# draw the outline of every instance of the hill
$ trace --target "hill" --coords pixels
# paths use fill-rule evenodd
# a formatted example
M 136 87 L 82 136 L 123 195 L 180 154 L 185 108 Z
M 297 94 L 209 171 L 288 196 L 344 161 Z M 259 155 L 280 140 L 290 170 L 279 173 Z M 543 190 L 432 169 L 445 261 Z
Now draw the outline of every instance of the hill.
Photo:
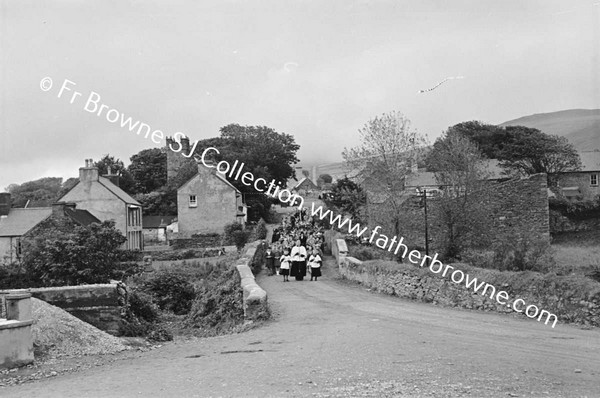
M 583 109 L 574 109 L 548 113 L 530 115 L 502 123 L 500 126 L 519 125 L 538 129 L 546 133 L 566 137 L 579 151 L 600 149 L 600 109 L 589 110 Z

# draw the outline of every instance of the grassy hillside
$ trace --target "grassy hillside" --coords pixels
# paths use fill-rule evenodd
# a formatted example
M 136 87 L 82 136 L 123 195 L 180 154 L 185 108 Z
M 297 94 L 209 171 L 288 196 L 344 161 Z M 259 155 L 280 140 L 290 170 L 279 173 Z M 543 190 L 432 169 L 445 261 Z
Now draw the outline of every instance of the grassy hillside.
M 546 133 L 563 136 L 567 138 L 579 151 L 588 150 L 600 149 L 600 109 L 591 110 L 579 109 L 568 110 L 527 116 L 502 123 L 501 126 L 514 125 L 522 125 L 528 127 L 536 128 Z

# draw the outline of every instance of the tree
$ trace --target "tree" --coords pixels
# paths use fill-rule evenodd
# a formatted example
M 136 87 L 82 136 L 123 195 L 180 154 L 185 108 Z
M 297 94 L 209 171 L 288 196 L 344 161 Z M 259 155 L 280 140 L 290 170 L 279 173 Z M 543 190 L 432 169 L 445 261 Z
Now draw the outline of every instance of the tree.
M 353 181 L 346 177 L 345 178 L 338 180 L 336 184 L 334 185 L 331 193 L 326 201 L 327 207 L 334 207 L 343 213 L 348 214 L 355 220 L 358 222 L 361 220 L 361 215 L 363 208 L 366 203 L 366 195 L 362 188 Z
M 471 121 L 458 124 L 449 128 L 445 135 L 446 138 L 456 135 L 464 136 L 474 142 L 484 156 L 490 159 L 496 159 L 500 161 L 500 166 L 510 175 L 530 175 L 538 173 L 545 173 L 549 175 L 549 182 L 553 185 L 552 175 L 560 172 L 580 170 L 581 164 L 579 156 L 575 148 L 566 138 L 546 134 L 537 129 L 520 126 L 513 126 L 499 127 L 475 121 Z M 429 171 L 436 171 L 435 162 L 429 161 L 436 156 L 436 149 L 442 142 L 437 140 L 427 159 L 427 166 Z
M 167 155 L 164 149 L 158 148 L 152 148 L 143 150 L 130 157 L 131 164 L 128 166 L 128 170 L 135 182 L 135 189 L 137 193 L 149 193 L 158 190 L 167 184 Z
M 319 179 L 323 181 L 323 183 L 329 184 L 332 183 L 333 179 L 331 175 L 327 174 L 321 174 L 319 177 Z
M 426 142 L 424 138 L 410 127 L 410 121 L 399 112 L 391 112 L 374 118 L 367 122 L 359 131 L 360 145 L 354 148 L 345 148 L 342 154 L 348 168 L 362 171 L 365 181 L 363 185 L 368 193 L 383 196 L 386 205 L 381 207 L 381 211 L 386 212 L 386 218 L 390 220 L 396 236 L 400 234 L 401 211 L 400 207 L 404 200 L 403 195 L 405 178 L 410 171 L 412 164 L 418 160 Z
M 576 171 L 581 169 L 581 161 L 576 149 L 565 137 L 546 134 L 537 129 L 520 126 L 505 126 L 506 136 L 506 141 L 498 155 L 501 166 L 518 174 L 527 176 L 538 173 L 545 173 L 549 175 L 569 171 Z
M 29 275 L 34 280 L 39 281 L 42 286 L 50 286 L 73 285 L 97 283 L 107 283 L 110 279 L 120 277 L 118 263 L 122 256 L 120 248 L 126 239 L 115 227 L 113 221 L 105 221 L 100 224 L 94 223 L 87 227 L 79 226 L 66 226 L 58 224 L 52 228 L 46 228 L 42 230 L 32 239 L 25 240 L 23 246 L 23 264 Z
M 129 194 L 135 193 L 135 182 L 129 172 L 125 167 L 123 162 L 119 159 L 106 153 L 98 162 L 94 162 L 94 166 L 98 168 L 98 171 L 101 176 L 109 174 L 119 176 L 119 187 Z
M 244 164 L 244 170 L 251 172 L 255 178 L 263 178 L 267 181 L 274 180 L 278 183 L 284 184 L 290 178 L 295 176 L 294 164 L 298 162 L 296 153 L 300 147 L 296 144 L 293 136 L 285 133 L 278 133 L 274 129 L 264 126 L 243 126 L 236 124 L 229 124 L 220 129 L 221 136 L 200 141 L 194 146 L 194 153 L 199 157 L 207 147 L 216 147 L 220 153 L 215 155 L 213 160 L 218 161 L 224 160 L 232 164 L 236 161 Z M 236 180 L 227 177 L 232 184 L 244 194 L 249 213 L 247 218 L 253 222 L 261 218 L 268 219 L 272 199 L 261 193 L 255 191 L 253 187 L 245 186 L 240 179 Z M 178 176 L 182 175 L 182 170 Z
M 444 227 L 445 237 L 444 247 L 445 257 L 450 258 L 457 258 L 467 245 L 481 243 L 476 240 L 484 240 L 487 223 L 487 214 L 484 210 L 481 202 L 475 194 L 481 194 L 490 187 L 486 180 L 489 176 L 484 158 L 476 145 L 468 138 L 451 130 L 435 141 L 433 155 L 428 159 L 436 171 L 435 175 L 438 183 L 443 187 L 443 195 L 435 200 L 439 213 L 438 217 Z
M 27 182 L 20 185 L 18 184 L 12 184 L 5 189 L 11 194 L 12 207 L 24 207 L 29 202 L 44 202 L 41 206 L 48 206 L 57 199 L 59 193 L 62 187 L 62 178 L 58 177 L 47 177 L 36 180 Z

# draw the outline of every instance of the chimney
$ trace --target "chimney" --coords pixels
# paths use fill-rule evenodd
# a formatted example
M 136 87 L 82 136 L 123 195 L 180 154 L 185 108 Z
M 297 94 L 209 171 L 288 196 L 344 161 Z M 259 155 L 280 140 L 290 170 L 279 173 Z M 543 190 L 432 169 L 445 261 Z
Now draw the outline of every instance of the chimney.
M 312 166 L 311 175 L 312 173 L 312 181 L 316 184 L 318 178 L 317 171 L 317 166 Z
M 93 159 L 85 159 L 85 167 L 79 168 L 79 178 L 81 182 L 85 182 L 90 183 L 94 181 L 99 181 L 99 173 L 98 168 L 93 165 Z
M 180 139 L 181 144 L 182 148 L 181 153 L 185 154 L 186 156 L 189 155 L 190 149 L 190 145 L 189 138 L 186 136 Z
M 11 194 L 7 192 L 2 192 L 4 193 L 0 193 L 0 216 L 7 216 L 10 210 L 11 206 Z
M 120 181 L 120 175 L 116 174 L 112 174 L 112 170 L 110 166 L 107 166 L 107 174 L 102 176 L 110 180 L 115 186 L 119 187 Z
M 52 204 L 52 216 L 58 218 L 66 217 L 65 216 L 65 211 L 66 209 L 70 209 L 74 210 L 76 208 L 76 204 L 71 202 L 57 202 Z

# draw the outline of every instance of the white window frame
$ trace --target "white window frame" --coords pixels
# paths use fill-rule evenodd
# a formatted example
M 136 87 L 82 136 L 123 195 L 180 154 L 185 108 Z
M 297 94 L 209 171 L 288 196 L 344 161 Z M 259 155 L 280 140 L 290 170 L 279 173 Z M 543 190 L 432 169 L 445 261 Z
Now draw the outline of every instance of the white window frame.
M 599 185 L 598 182 L 598 174 L 591 174 L 590 177 L 590 186 L 595 187 L 597 187 Z
M 195 195 L 191 195 L 190 193 L 189 198 L 189 207 L 193 208 L 197 207 L 197 196 Z

